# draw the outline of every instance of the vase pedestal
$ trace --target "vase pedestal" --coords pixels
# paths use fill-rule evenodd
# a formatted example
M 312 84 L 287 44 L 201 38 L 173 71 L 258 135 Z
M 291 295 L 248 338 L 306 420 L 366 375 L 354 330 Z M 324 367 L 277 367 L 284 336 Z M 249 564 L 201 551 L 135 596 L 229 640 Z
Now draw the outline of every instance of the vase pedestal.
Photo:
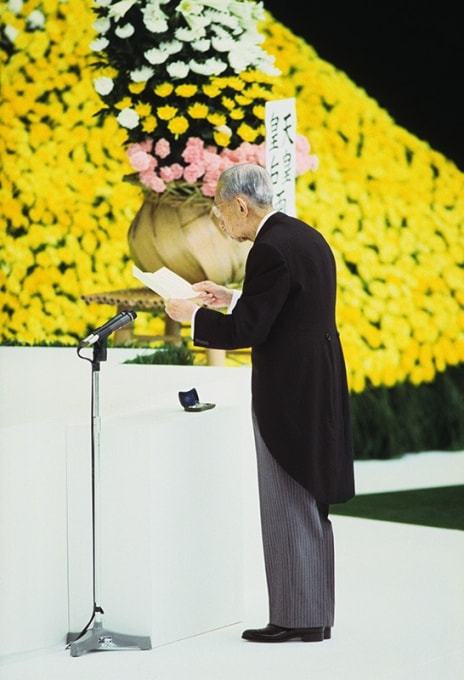
M 207 364 L 210 366 L 226 366 L 226 351 L 222 349 L 207 349 Z

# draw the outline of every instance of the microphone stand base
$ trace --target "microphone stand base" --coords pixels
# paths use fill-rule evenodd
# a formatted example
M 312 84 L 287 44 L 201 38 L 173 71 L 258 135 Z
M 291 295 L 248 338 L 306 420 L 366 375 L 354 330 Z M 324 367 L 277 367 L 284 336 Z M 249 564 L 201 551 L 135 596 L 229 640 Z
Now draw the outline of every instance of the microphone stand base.
M 79 633 L 67 633 L 66 643 L 70 643 L 70 656 L 77 657 L 85 653 L 93 651 L 107 651 L 131 648 L 137 648 L 141 650 L 148 650 L 152 648 L 151 643 L 151 638 L 148 636 L 140 636 L 124 634 L 111 631 L 103 628 L 102 622 L 96 621 L 91 629 L 90 629 L 81 637 L 77 640 Z

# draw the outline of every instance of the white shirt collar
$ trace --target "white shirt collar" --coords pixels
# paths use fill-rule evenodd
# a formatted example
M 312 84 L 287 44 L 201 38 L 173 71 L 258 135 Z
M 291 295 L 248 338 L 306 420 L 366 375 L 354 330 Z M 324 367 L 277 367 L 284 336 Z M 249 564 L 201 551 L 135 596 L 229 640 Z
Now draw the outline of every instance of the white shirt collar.
M 256 233 L 255 238 L 259 231 L 270 216 L 279 211 L 275 210 L 272 210 L 263 217 L 258 226 L 257 229 Z

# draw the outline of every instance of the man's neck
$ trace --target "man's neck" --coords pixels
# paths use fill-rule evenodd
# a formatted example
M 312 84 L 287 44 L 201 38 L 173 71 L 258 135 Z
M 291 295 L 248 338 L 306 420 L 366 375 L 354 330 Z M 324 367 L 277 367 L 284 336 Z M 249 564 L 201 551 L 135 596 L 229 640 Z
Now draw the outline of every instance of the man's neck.
M 276 213 L 274 212 L 278 212 L 275 209 L 271 208 L 259 215 L 259 221 L 257 225 L 256 224 L 256 229 L 255 234 L 253 240 L 255 240 L 258 233 L 270 215 Z

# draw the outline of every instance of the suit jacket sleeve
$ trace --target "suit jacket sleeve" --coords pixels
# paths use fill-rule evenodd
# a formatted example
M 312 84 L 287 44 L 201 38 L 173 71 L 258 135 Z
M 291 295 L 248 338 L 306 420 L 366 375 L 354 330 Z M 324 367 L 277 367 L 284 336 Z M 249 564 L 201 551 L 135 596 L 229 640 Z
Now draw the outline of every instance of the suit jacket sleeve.
M 287 298 L 290 288 L 290 275 L 284 258 L 272 245 L 265 243 L 255 243 L 249 252 L 246 263 L 243 290 L 231 314 L 226 315 L 218 311 L 201 307 L 196 311 L 195 318 L 193 342 L 196 345 L 220 349 L 234 349 L 250 347 L 264 342 L 274 322 Z

